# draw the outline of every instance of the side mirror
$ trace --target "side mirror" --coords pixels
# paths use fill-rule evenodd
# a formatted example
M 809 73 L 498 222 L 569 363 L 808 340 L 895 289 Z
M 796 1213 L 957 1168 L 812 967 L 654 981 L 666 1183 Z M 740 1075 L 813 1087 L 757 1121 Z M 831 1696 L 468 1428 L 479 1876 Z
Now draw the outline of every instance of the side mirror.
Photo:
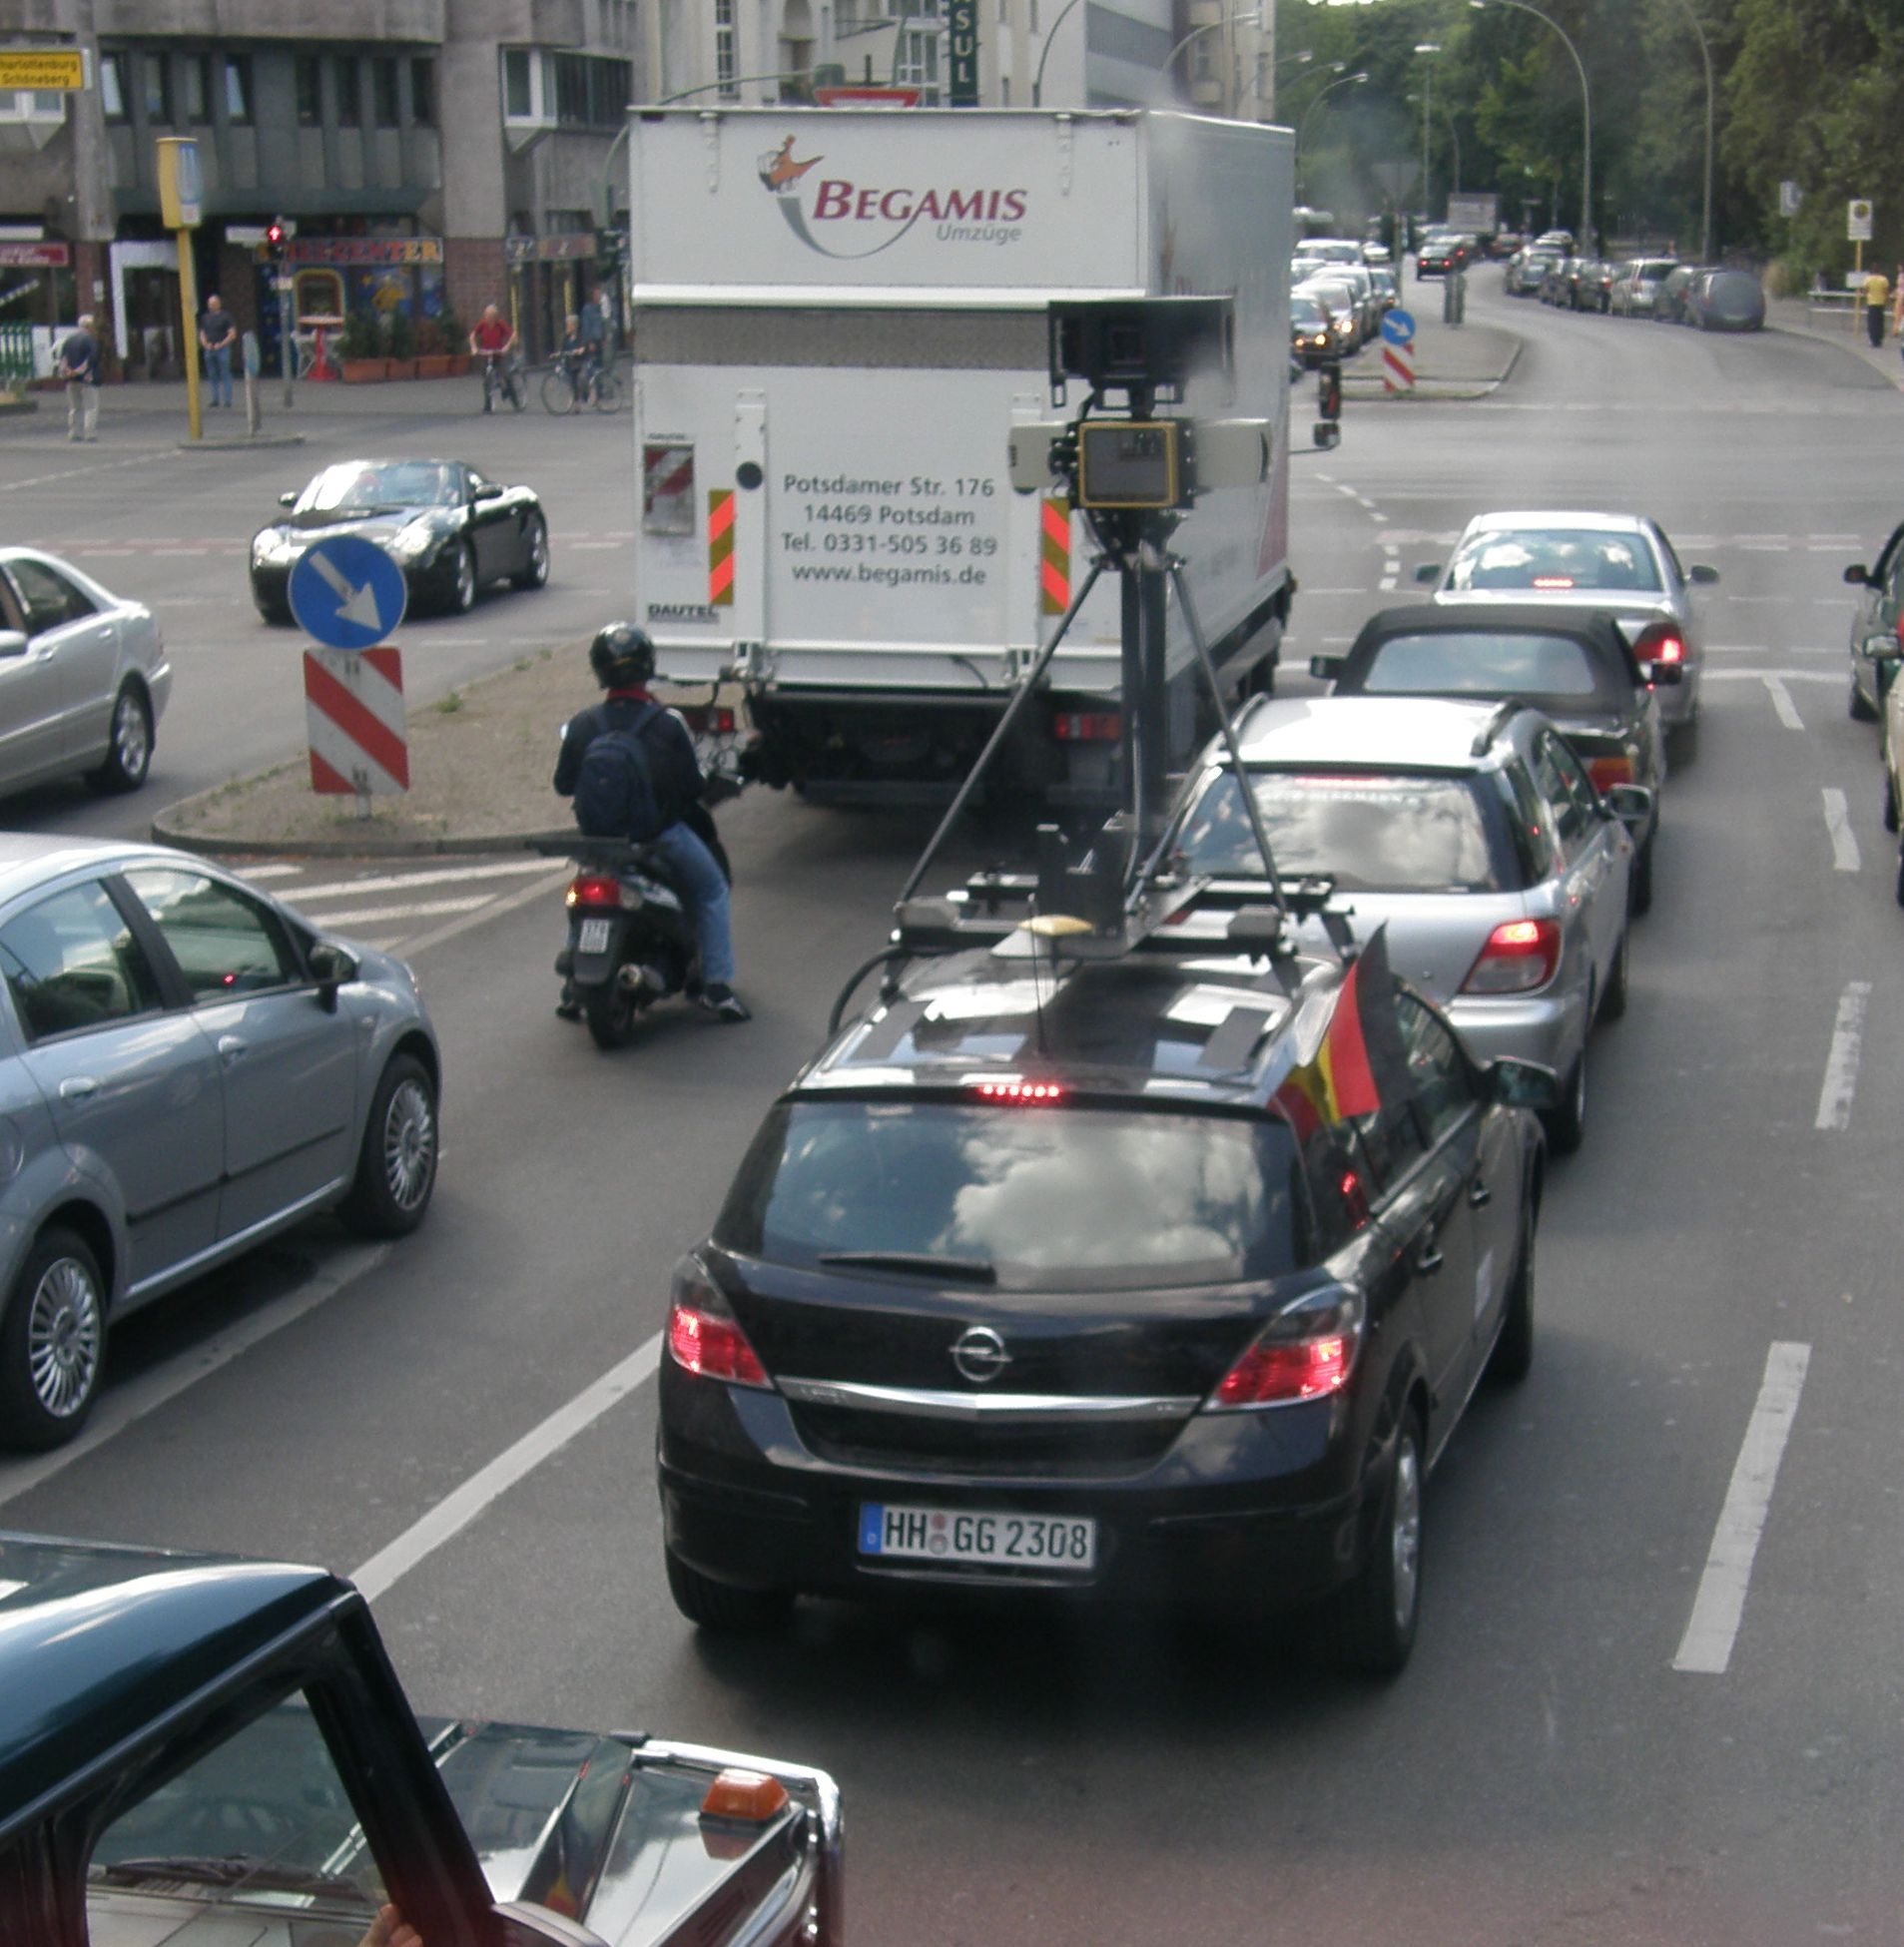
M 1320 420 L 1313 425 L 1312 432 L 1313 444 L 1320 449 L 1334 449 L 1340 444 L 1341 430 L 1339 422 L 1334 420 Z
M 1346 662 L 1346 657 L 1326 655 L 1314 655 L 1309 660 L 1309 673 L 1318 680 L 1334 681 L 1339 679 Z
M 1893 662 L 1904 656 L 1904 645 L 1894 633 L 1876 633 L 1865 637 L 1860 641 L 1858 653 L 1862 659 L 1875 663 Z
M 1856 586 L 1868 585 L 1869 571 L 1865 564 L 1855 563 L 1844 568 L 1842 579 L 1846 584 Z
M 22 631 L 7 629 L 0 629 L 0 658 L 9 658 L 25 654 L 28 648 L 28 638 Z
M 1650 788 L 1629 784 L 1612 785 L 1603 795 L 1602 801 L 1608 813 L 1629 826 L 1644 825 L 1651 816 L 1655 802 L 1655 794 Z
M 278 503 L 283 507 L 289 508 L 294 507 L 299 496 L 296 491 L 283 491 L 278 497 Z
M 1703 585 L 1715 584 L 1721 579 L 1718 570 L 1714 567 L 1704 564 L 1692 564 L 1687 571 L 1687 579 L 1692 583 Z
M 475 487 L 472 496 L 473 501 L 480 502 L 501 497 L 505 490 L 499 482 L 485 481 Z
M 1496 1101 L 1505 1106 L 1529 1108 L 1538 1111 L 1553 1111 L 1562 1105 L 1562 1092 L 1559 1078 L 1553 1069 L 1538 1063 L 1512 1057 L 1503 1057 L 1489 1064 L 1487 1072 Z
M 1416 583 L 1422 585 L 1432 585 L 1440 579 L 1442 571 L 1440 564 L 1425 563 L 1417 566 L 1413 572 L 1413 578 Z
M 358 961 L 346 950 L 333 942 L 319 941 L 310 949 L 307 957 L 310 971 L 317 984 L 318 1001 L 327 1010 L 334 1010 L 340 986 L 356 979 L 360 971 Z

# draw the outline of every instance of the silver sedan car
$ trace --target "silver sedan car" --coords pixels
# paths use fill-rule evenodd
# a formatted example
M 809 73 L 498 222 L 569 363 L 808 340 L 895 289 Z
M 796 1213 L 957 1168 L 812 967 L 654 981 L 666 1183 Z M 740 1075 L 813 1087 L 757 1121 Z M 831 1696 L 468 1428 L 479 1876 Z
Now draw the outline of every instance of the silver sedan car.
M 1238 726 L 1242 755 L 1281 876 L 1326 875 L 1360 939 L 1386 923 L 1393 970 L 1443 1006 L 1480 1061 L 1510 1055 L 1544 1064 L 1563 1078 L 1563 1103 L 1546 1118 L 1556 1151 L 1577 1147 L 1586 1121 L 1587 1038 L 1594 1020 L 1618 1017 L 1626 1001 L 1628 887 L 1634 848 L 1625 822 L 1650 810 L 1651 793 L 1623 785 L 1602 796 L 1552 721 L 1524 704 L 1356 697 L 1253 702 Z M 1188 784 L 1172 843 L 1186 870 L 1215 880 L 1208 906 L 1218 906 L 1224 880 L 1261 876 L 1260 855 L 1222 743 L 1211 745 Z M 1228 916 L 1214 912 L 1182 923 L 1222 938 Z
M 1665 619 L 1675 627 L 1678 656 L 1653 654 L 1659 660 L 1678 660 L 1684 672 L 1678 686 L 1660 691 L 1661 719 L 1668 732 L 1691 725 L 1699 707 L 1704 658 L 1702 621 L 1692 590 L 1718 581 L 1717 569 L 1701 564 L 1683 567 L 1659 524 L 1641 515 L 1587 511 L 1493 511 L 1470 520 L 1447 564 L 1424 564 L 1415 570 L 1416 581 L 1434 584 L 1436 601 L 1534 601 L 1601 610 L 1613 615 L 1630 644 L 1645 629 Z
M 116 596 L 97 581 L 55 555 L 24 547 L 0 547 L 0 792 L 12 792 L 78 773 L 102 791 L 130 791 L 143 783 L 149 771 L 156 727 L 170 695 L 172 672 L 158 623 L 148 607 Z
M 157 847 L 0 834 L 0 1442 L 26 1450 L 52 1448 L 76 1435 L 98 1395 L 108 1324 L 315 1212 L 332 1208 L 367 1235 L 400 1236 L 423 1220 L 437 1172 L 440 1060 L 433 1030 L 408 969 L 390 957 L 325 938 L 288 909 L 193 856 Z

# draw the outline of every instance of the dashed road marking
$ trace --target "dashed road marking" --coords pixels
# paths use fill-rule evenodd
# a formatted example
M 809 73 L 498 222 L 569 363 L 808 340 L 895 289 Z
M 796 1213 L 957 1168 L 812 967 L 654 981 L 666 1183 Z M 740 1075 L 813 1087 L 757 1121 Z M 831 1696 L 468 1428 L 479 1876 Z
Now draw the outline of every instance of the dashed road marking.
M 1808 1344 L 1775 1341 L 1770 1348 L 1761 1386 L 1734 1469 L 1687 1625 L 1671 1665 L 1675 1670 L 1719 1675 L 1727 1669 L 1740 1624 L 1754 1561 L 1765 1526 L 1780 1465 L 1797 1409 L 1810 1355 Z
M 1823 812 L 1832 848 L 1834 869 L 1840 872 L 1857 873 L 1861 865 L 1860 853 L 1855 834 L 1850 827 L 1846 795 L 1841 789 L 1826 787 L 1822 789 Z
M 1805 727 L 1783 679 L 1773 675 L 1765 675 L 1762 680 L 1779 722 L 1787 728 L 1802 731 Z
M 547 873 L 548 861 L 541 857 L 464 866 L 435 868 L 284 889 L 283 897 L 295 903 L 435 885 L 474 882 Z M 286 867 L 277 870 L 297 872 L 298 867 Z
M 323 915 L 325 925 L 340 929 L 354 927 L 382 927 L 392 922 L 468 912 L 489 905 L 493 896 L 486 893 L 441 900 L 414 902 L 406 905 L 365 908 Z
M 1865 1020 L 1872 991 L 1871 981 L 1853 980 L 1846 984 L 1839 1001 L 1814 1121 L 1816 1130 L 1844 1130 L 1849 1128 L 1857 1082 Z

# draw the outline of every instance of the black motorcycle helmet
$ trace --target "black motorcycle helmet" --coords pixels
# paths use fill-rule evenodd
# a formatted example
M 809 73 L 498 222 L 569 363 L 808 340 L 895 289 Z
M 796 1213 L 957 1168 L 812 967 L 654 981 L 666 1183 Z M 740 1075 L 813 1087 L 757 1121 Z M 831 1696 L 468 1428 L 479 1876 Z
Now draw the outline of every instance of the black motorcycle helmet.
M 598 631 L 590 645 L 589 656 L 591 667 L 601 688 L 612 689 L 644 685 L 653 678 L 656 668 L 655 648 L 646 633 L 631 623 L 622 621 L 608 624 Z

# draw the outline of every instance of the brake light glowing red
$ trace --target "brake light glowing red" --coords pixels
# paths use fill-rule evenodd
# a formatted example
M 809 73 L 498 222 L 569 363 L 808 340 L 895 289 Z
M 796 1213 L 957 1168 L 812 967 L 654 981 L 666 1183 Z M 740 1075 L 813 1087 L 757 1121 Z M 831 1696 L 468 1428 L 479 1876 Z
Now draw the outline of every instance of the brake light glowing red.
M 1353 1341 L 1348 1335 L 1334 1334 L 1293 1344 L 1257 1343 L 1250 1348 L 1225 1377 L 1212 1397 L 1213 1406 L 1230 1408 L 1317 1398 L 1338 1390 L 1347 1379 L 1353 1355 Z
M 1121 715 L 1115 712 L 1063 712 L 1053 718 L 1053 734 L 1060 741 L 1091 742 L 1116 742 L 1122 735 Z
M 620 882 L 611 875 L 579 874 L 571 883 L 565 896 L 567 906 L 618 906 L 620 902 Z
M 1672 634 L 1664 634 L 1650 640 L 1646 645 L 1647 660 L 1665 664 L 1678 664 L 1684 662 L 1685 648 L 1682 638 Z
M 1023 1080 L 998 1080 L 978 1082 L 974 1091 L 980 1100 L 1009 1105 L 1053 1104 L 1064 1100 L 1069 1091 L 1060 1083 Z
M 1603 794 L 1614 786 L 1633 783 L 1633 764 L 1630 756 L 1623 755 L 1590 757 L 1587 761 L 1587 769 L 1596 791 Z
M 1559 922 L 1549 918 L 1505 922 L 1494 929 L 1463 984 L 1462 991 L 1475 994 L 1527 992 L 1545 985 L 1557 973 L 1563 936 Z
M 675 1300 L 671 1308 L 668 1332 L 669 1351 L 678 1365 L 695 1376 L 760 1388 L 771 1385 L 766 1372 L 742 1330 L 734 1319 Z
M 1533 577 L 1532 586 L 1539 590 L 1557 591 L 1572 590 L 1576 584 L 1574 577 L 1562 575 L 1545 575 Z

